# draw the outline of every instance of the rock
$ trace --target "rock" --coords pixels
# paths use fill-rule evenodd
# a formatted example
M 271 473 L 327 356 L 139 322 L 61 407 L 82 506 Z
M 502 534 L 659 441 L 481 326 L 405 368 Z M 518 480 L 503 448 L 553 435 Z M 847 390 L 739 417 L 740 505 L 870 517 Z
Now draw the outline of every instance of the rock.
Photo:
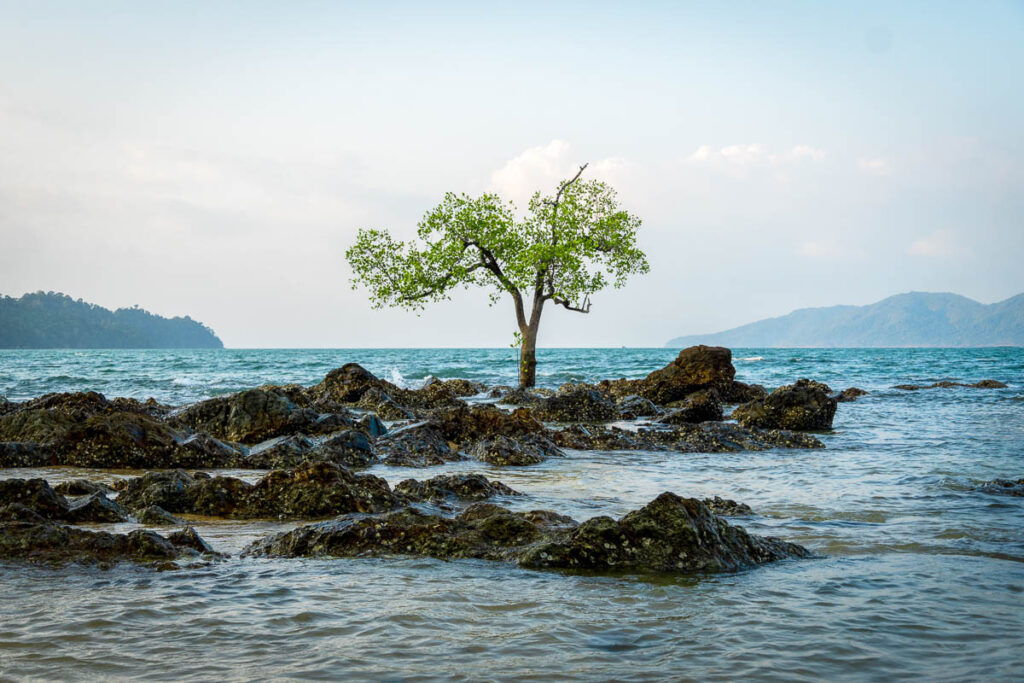
M 137 530 L 125 535 L 85 530 L 44 520 L 0 521 L 0 559 L 52 564 L 65 564 L 69 563 L 110 565 L 122 561 L 146 563 L 164 562 L 178 558 L 182 553 L 166 539 L 150 531 Z M 15 511 L 0 511 L 0 519 L 9 519 L 25 514 Z
M 435 384 L 439 384 L 457 397 L 466 397 L 479 395 L 485 391 L 486 387 L 481 383 L 459 378 L 443 380 L 431 377 L 424 384 L 424 388 Z
M 979 484 L 975 489 L 985 493 L 1000 495 L 1007 495 L 1020 497 L 1024 496 L 1024 478 L 1015 480 L 1001 479 L 996 479 Z
M 379 516 L 349 515 L 327 522 L 310 525 L 259 540 L 244 551 L 246 556 L 324 556 L 353 557 L 391 555 L 427 556 L 444 559 L 471 558 L 511 562 L 530 568 L 552 568 L 609 572 L 628 571 L 687 573 L 739 570 L 783 559 L 810 556 L 806 548 L 776 539 L 755 536 L 720 519 L 701 501 L 665 493 L 643 508 L 630 513 L 618 521 L 602 516 L 580 524 L 550 511 L 514 512 L 493 504 L 476 503 L 454 518 L 431 515 L 409 508 Z
M 167 536 L 167 540 L 174 546 L 179 549 L 184 548 L 190 549 L 205 555 L 219 555 L 209 546 L 205 540 L 201 538 L 192 526 L 187 526 L 183 529 Z
M 482 500 L 498 495 L 515 496 L 522 495 L 499 481 L 491 481 L 479 474 L 450 474 L 436 476 L 425 481 L 410 479 L 404 480 L 395 487 L 395 494 L 415 501 L 443 501 L 450 500 L 471 501 Z
M 302 433 L 285 436 L 275 437 L 252 446 L 244 460 L 244 466 L 253 469 L 269 469 L 287 467 L 293 467 L 307 460 L 307 455 L 315 446 L 314 442 Z
M 824 384 L 801 378 L 794 384 L 781 387 L 772 392 L 768 397 L 738 406 L 731 415 L 741 426 L 800 431 L 819 430 L 830 430 L 838 402 L 829 396 L 830 389 Z
M 116 502 L 108 498 L 104 494 L 96 492 L 81 500 L 76 501 L 70 505 L 65 517 L 68 521 L 76 523 L 86 522 L 103 523 L 117 523 L 128 521 L 129 517 L 126 511 Z
M 482 439 L 472 448 L 471 453 L 475 459 L 495 465 L 502 466 L 525 466 L 537 464 L 544 461 L 550 457 L 561 457 L 565 455 L 558 446 L 545 436 L 528 434 L 518 437 L 511 437 L 499 435 Z
M 834 398 L 839 402 L 855 402 L 860 396 L 867 395 L 867 391 L 854 387 L 850 387 L 838 393 Z
M 784 430 L 748 428 L 726 423 L 707 422 L 695 425 L 681 424 L 668 429 L 641 429 L 634 431 L 611 427 L 574 425 L 553 433 L 553 440 L 559 447 L 580 450 L 635 450 L 693 452 L 735 452 L 745 450 L 757 451 L 780 447 L 785 448 L 825 448 L 824 444 L 813 436 Z
M 767 397 L 769 392 L 762 385 L 756 384 L 746 384 L 742 382 L 733 381 L 727 389 L 718 389 L 722 401 L 726 403 L 737 404 L 745 403 Z
M 714 498 L 705 498 L 702 502 L 715 514 L 721 516 L 748 516 L 756 514 L 748 505 L 729 499 L 724 499 L 716 495 Z
M 15 442 L 22 442 L 47 445 L 52 444 L 63 438 L 68 430 L 76 424 L 76 418 L 57 410 L 43 409 L 27 409 L 23 407 L 0 417 L 0 441 Z
M 20 404 L 9 401 L 6 397 L 0 396 L 0 416 L 2 416 L 17 409 Z
M 0 479 L 0 507 L 12 504 L 18 504 L 32 510 L 43 518 L 50 520 L 66 520 L 70 505 L 64 497 L 55 491 L 45 480 L 38 478 L 33 479 Z
M 690 394 L 703 389 L 715 389 L 724 394 L 731 391 L 735 373 L 731 360 L 731 351 L 726 348 L 700 345 L 683 349 L 670 364 L 649 374 L 646 378 L 639 380 L 602 381 L 597 388 L 607 391 L 617 398 L 630 394 L 638 394 L 661 406 L 681 399 Z
M 509 388 L 506 392 L 503 387 L 496 387 L 503 391 L 500 399 L 496 402 L 500 405 L 523 406 L 532 406 L 552 396 L 540 392 L 536 387 L 532 388 L 526 388 L 522 387 L 514 388 Z
M 368 436 L 375 439 L 387 433 L 388 429 L 381 420 L 375 415 L 364 415 L 357 423 L 357 427 Z
M 788 558 L 808 557 L 810 553 L 803 547 L 776 539 L 752 536 L 741 527 L 731 525 L 720 519 L 700 500 L 681 498 L 671 493 L 664 493 L 642 509 L 630 513 L 617 521 L 605 516 L 588 520 L 570 532 L 566 538 L 553 540 L 531 547 L 520 557 L 519 564 L 524 567 L 576 569 L 606 571 L 681 572 L 685 573 L 735 571 Z
M 84 479 L 76 479 L 62 482 L 53 487 L 54 491 L 65 496 L 82 496 L 97 493 L 104 494 L 113 493 L 114 489 L 110 486 L 101 482 L 96 482 Z
M 307 456 L 308 460 L 334 463 L 352 469 L 358 469 L 369 467 L 375 459 L 372 445 L 365 433 L 353 430 L 346 430 L 328 438 L 316 446 Z
M 279 387 L 252 389 L 228 396 L 219 397 L 200 402 L 184 408 L 172 415 L 169 421 L 172 425 L 205 432 L 217 438 L 248 444 L 254 444 L 279 436 L 301 433 L 311 434 L 326 433 L 345 426 L 351 426 L 351 421 L 343 416 L 324 423 L 319 412 L 311 408 L 298 406 Z
M 430 423 L 422 422 L 392 430 L 386 435 L 376 441 L 377 456 L 387 464 L 395 466 L 416 467 L 432 466 L 464 459 L 444 437 L 437 427 Z
M 168 512 L 159 506 L 153 505 L 142 508 L 135 514 L 138 523 L 151 526 L 183 525 L 184 521 Z
M 969 386 L 973 388 L 997 389 L 1009 387 L 1008 385 L 1000 381 L 991 379 L 983 379 Z
M 328 400 L 343 403 L 356 403 L 366 391 L 372 388 L 382 388 L 386 384 L 357 363 L 348 363 L 339 368 L 330 371 L 321 383 L 310 388 L 307 393 L 315 400 Z
M 30 468 L 47 466 L 53 464 L 54 458 L 50 448 L 41 444 L 33 443 L 6 441 L 0 441 L 0 468 Z
M 59 455 L 61 464 L 81 467 L 120 468 L 134 468 L 165 467 L 174 462 L 180 436 L 166 424 L 150 416 L 139 413 L 114 412 L 95 415 L 69 428 L 63 437 L 54 445 L 54 449 Z
M 634 394 L 623 397 L 618 400 L 616 404 L 619 412 L 619 418 L 629 420 L 644 417 L 651 417 L 659 415 L 663 412 L 658 406 L 648 399 Z
M 463 406 L 437 414 L 429 422 L 445 439 L 462 447 L 469 447 L 483 439 L 495 436 L 519 437 L 529 435 L 547 435 L 551 432 L 535 416 L 531 410 L 522 408 L 511 411 L 502 410 L 492 405 Z
M 722 405 L 717 393 L 713 390 L 709 389 L 696 392 L 688 395 L 685 399 L 671 403 L 672 410 L 660 418 L 656 422 L 668 424 L 691 424 L 709 421 L 721 421 L 723 417 Z
M 576 385 L 565 391 L 560 390 L 556 396 L 540 400 L 533 405 L 531 409 L 538 419 L 557 422 L 601 422 L 613 420 L 618 417 L 618 411 L 614 402 L 605 394 L 592 388 Z
M 362 395 L 356 406 L 362 409 L 373 411 L 380 420 L 395 421 L 412 420 L 416 417 L 414 413 L 399 405 L 393 399 L 378 388 L 371 388 Z
M 907 391 L 914 391 L 923 389 L 942 388 L 983 388 L 987 389 L 1008 388 L 1006 384 L 997 380 L 989 379 L 985 379 L 971 384 L 949 381 L 947 380 L 936 382 L 930 385 L 902 384 L 892 387 L 895 389 Z
M 504 398 L 514 391 L 513 387 L 506 385 L 496 385 L 487 391 L 486 397 L 498 399 Z
M 308 462 L 291 470 L 273 470 L 254 485 L 232 477 L 193 477 L 182 471 L 151 473 L 130 481 L 118 498 L 127 507 L 140 510 L 156 505 L 172 513 L 227 517 L 239 519 L 291 517 L 315 518 L 353 512 L 378 512 L 391 509 L 398 503 L 385 480 L 369 475 L 355 475 L 345 468 L 327 462 Z

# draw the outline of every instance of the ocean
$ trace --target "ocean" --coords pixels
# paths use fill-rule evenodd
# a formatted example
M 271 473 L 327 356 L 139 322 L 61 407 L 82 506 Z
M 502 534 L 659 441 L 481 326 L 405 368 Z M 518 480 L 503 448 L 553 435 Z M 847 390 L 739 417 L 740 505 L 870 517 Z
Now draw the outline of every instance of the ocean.
M 747 503 L 757 514 L 735 521 L 754 533 L 772 535 L 808 546 L 818 557 L 715 576 L 592 575 L 526 570 L 498 563 L 415 559 L 239 559 L 240 548 L 261 535 L 296 526 L 294 522 L 200 520 L 195 527 L 210 544 L 233 557 L 207 567 L 164 573 L 125 564 L 110 570 L 75 567 L 54 569 L 0 563 L 0 679 L 281 680 L 729 680 L 754 677 L 780 680 L 1019 679 L 1024 661 L 1024 499 L 974 490 L 985 479 L 1024 477 L 1024 348 L 980 349 L 733 349 L 737 379 L 773 387 L 807 376 L 839 389 L 856 385 L 870 394 L 838 407 L 833 432 L 820 435 L 827 449 L 704 454 L 689 453 L 580 451 L 530 467 L 504 469 L 471 460 L 418 470 L 377 465 L 369 471 L 392 482 L 453 471 L 477 471 L 528 495 L 500 502 L 516 509 L 551 509 L 582 520 L 599 515 L 621 516 L 666 491 L 700 498 L 717 495 Z M 430 375 L 512 385 L 518 363 L 513 349 L 230 350 L 0 351 L 0 394 L 17 401 L 51 392 L 87 390 L 181 404 L 268 383 L 316 383 L 331 369 L 353 361 L 394 382 L 415 388 Z M 668 363 L 679 349 L 544 349 L 538 352 L 538 384 L 554 388 L 565 382 L 641 376 Z M 109 479 L 126 473 L 43 468 L 0 470 L 0 477 L 44 476 L 52 482 L 82 476 Z M 893 385 L 989 379 L 1008 383 L 1005 389 L 943 388 L 901 392 Z M 124 532 L 137 524 L 98 525 Z M 260 472 L 233 471 L 253 481 Z

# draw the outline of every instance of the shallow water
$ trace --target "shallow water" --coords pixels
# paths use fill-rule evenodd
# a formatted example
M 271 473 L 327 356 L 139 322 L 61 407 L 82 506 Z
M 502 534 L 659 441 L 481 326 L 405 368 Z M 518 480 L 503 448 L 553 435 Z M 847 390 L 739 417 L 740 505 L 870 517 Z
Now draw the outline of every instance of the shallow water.
M 1019 678 L 1024 654 L 1024 499 L 975 492 L 970 486 L 993 477 L 1024 477 L 1024 349 L 936 350 L 745 349 L 734 352 L 739 379 L 775 386 L 804 376 L 872 392 L 855 403 L 841 404 L 825 450 L 710 454 L 579 452 L 529 468 L 498 468 L 474 461 L 416 470 L 379 466 L 370 471 L 392 481 L 456 470 L 479 471 L 529 495 L 500 501 L 514 508 L 550 508 L 583 519 L 603 514 L 619 516 L 668 489 L 686 497 L 720 495 L 747 503 L 759 514 L 735 520 L 753 531 L 805 544 L 821 557 L 713 577 L 591 576 L 531 571 L 486 562 L 407 559 L 263 560 L 233 558 L 210 567 L 160 573 L 128 566 L 110 569 L 0 567 L 0 678 L 315 679 L 381 680 L 720 679 L 754 676 L 789 680 L 926 678 L 933 680 Z M 505 350 L 0 352 L 0 391 L 17 400 L 49 391 L 96 388 L 110 395 L 150 396 L 175 404 L 267 382 L 315 383 L 331 368 L 355 359 L 377 373 L 413 385 L 428 375 L 467 376 L 491 383 L 512 382 L 515 365 Z M 673 358 L 672 349 L 548 350 L 541 357 L 542 383 L 641 375 Z M 236 554 L 249 540 L 292 524 L 196 520 L 198 531 L 217 549 Z M 1001 379 L 1008 389 L 892 390 L 894 384 Z M 0 470 L 0 476 L 74 477 L 82 470 Z M 108 480 L 128 473 L 89 473 Z M 133 525 L 107 525 L 122 532 Z

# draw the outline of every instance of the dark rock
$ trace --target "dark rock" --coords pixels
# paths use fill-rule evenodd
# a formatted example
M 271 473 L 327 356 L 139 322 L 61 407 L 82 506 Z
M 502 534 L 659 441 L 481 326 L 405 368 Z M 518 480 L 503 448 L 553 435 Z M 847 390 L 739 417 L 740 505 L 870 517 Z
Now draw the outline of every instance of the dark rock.
M 839 402 L 855 402 L 860 396 L 867 395 L 867 391 L 854 387 L 850 387 L 838 393 L 834 398 Z
M 386 384 L 360 365 L 353 363 L 349 363 L 329 372 L 323 381 L 308 390 L 308 394 L 316 400 L 328 400 L 343 403 L 356 403 L 366 391 L 372 388 L 383 388 Z
M 542 420 L 558 422 L 601 422 L 613 420 L 618 417 L 618 411 L 614 402 L 605 394 L 595 389 L 576 385 L 552 397 L 540 400 L 531 407 L 535 416 Z
M 979 484 L 975 489 L 979 491 L 991 494 L 1016 496 L 1019 497 L 1024 496 L 1024 478 L 1015 480 L 1001 479 L 996 479 Z
M 287 467 L 293 467 L 307 460 L 307 455 L 315 446 L 314 442 L 307 436 L 300 434 L 276 437 L 252 446 L 244 460 L 244 467 L 255 469 L 269 469 Z
M 110 486 L 101 482 L 96 482 L 84 479 L 76 479 L 62 482 L 53 487 L 54 491 L 65 496 L 82 496 L 97 493 L 104 494 L 113 493 L 114 489 Z
M 50 448 L 41 444 L 33 443 L 5 441 L 0 441 L 0 468 L 20 468 L 41 467 L 54 464 L 54 457 Z
M 630 513 L 617 521 L 607 517 L 599 517 L 583 523 L 564 538 L 541 543 L 527 550 L 518 561 L 523 567 L 577 569 L 609 571 L 682 572 L 686 573 L 734 571 L 788 558 L 808 557 L 810 553 L 803 547 L 776 539 L 752 536 L 741 527 L 731 525 L 720 519 L 703 503 L 696 499 L 683 499 L 671 493 L 664 493 L 642 509 Z
M 979 388 L 994 389 L 1007 388 L 1008 385 L 1000 381 L 991 379 L 983 379 L 969 386 L 973 388 Z
M 431 377 L 424 384 L 424 388 L 437 384 L 441 385 L 457 397 L 466 397 L 479 395 L 485 391 L 486 387 L 481 383 L 459 378 L 443 380 Z
M 25 521 L 7 521 L 0 523 L 0 558 L 6 559 L 51 564 L 64 564 L 71 563 L 108 565 L 121 561 L 128 561 L 150 563 L 177 559 L 181 553 L 168 540 L 150 531 L 137 530 L 125 535 L 90 531 L 47 521 L 29 520 Z M 7 519 L 18 516 L 17 512 L 0 512 L 0 518 Z
M 116 523 L 128 521 L 129 517 L 126 511 L 116 502 L 108 498 L 104 494 L 96 492 L 81 500 L 76 501 L 70 505 L 65 517 L 68 521 L 76 523 L 86 522 L 103 523 Z
M 183 470 L 178 469 L 162 472 L 149 472 L 140 477 L 119 482 L 119 493 L 118 500 L 121 505 L 132 510 L 141 510 L 155 505 L 169 512 L 181 512 L 192 508 L 188 491 L 196 483 L 196 479 Z
M 376 441 L 377 456 L 387 464 L 395 466 L 422 467 L 432 466 L 464 459 L 433 424 L 421 422 L 392 430 L 386 435 Z
M 187 526 L 179 531 L 172 533 L 167 536 L 167 540 L 174 546 L 179 549 L 184 548 L 190 549 L 204 555 L 213 554 L 218 554 L 209 546 L 205 540 L 201 538 L 192 526 Z
M 378 516 L 350 515 L 327 522 L 309 525 L 255 542 L 242 553 L 255 556 L 334 556 L 415 555 L 446 559 L 471 558 L 515 562 L 525 567 L 604 571 L 687 572 L 733 571 L 787 558 L 808 557 L 806 548 L 775 539 L 754 536 L 720 519 L 702 502 L 665 493 L 643 508 L 617 521 L 603 516 L 578 525 L 571 519 L 546 510 L 520 513 L 487 503 L 476 503 L 454 518 L 431 515 L 409 508 Z
M 360 469 L 370 466 L 374 460 L 373 448 L 365 433 L 353 430 L 346 430 L 328 438 L 315 447 L 307 456 L 307 460 L 329 462 L 352 469 Z
M 916 391 L 927 387 L 922 387 L 921 385 L 905 384 L 900 384 L 893 387 L 895 389 L 906 391 Z
M 580 450 L 635 450 L 693 452 L 735 452 L 745 450 L 757 451 L 780 447 L 785 448 L 825 448 L 821 441 L 810 435 L 783 430 L 748 428 L 726 423 L 708 422 L 695 425 L 678 425 L 668 429 L 642 429 L 634 431 L 611 427 L 574 425 L 553 433 L 553 440 L 559 447 Z
M 498 435 L 482 439 L 472 448 L 471 453 L 475 459 L 495 465 L 502 466 L 525 466 L 537 464 L 544 461 L 550 457 L 561 457 L 565 455 L 554 442 L 542 435 L 527 434 L 519 437 L 510 437 L 502 435 Z
M 489 480 L 481 474 L 451 474 L 436 476 L 425 481 L 410 479 L 404 480 L 395 487 L 395 494 L 414 501 L 443 501 L 453 499 L 463 501 L 483 500 L 498 495 L 515 496 L 520 494 L 501 482 Z
M 446 440 L 462 447 L 469 447 L 483 439 L 495 436 L 519 437 L 529 435 L 546 435 L 550 432 L 535 416 L 531 410 L 522 408 L 511 411 L 503 410 L 492 405 L 485 405 L 464 406 L 438 414 L 431 419 L 429 424 L 435 428 Z
M 831 390 L 824 384 L 801 378 L 794 384 L 781 387 L 772 392 L 767 398 L 750 402 L 737 407 L 731 415 L 741 426 L 802 431 L 831 429 L 837 405 L 837 401 L 829 396 Z
M 362 409 L 373 411 L 380 420 L 392 421 L 415 420 L 415 414 L 400 405 L 393 399 L 378 388 L 371 388 L 362 395 L 356 406 Z
M 389 431 L 382 421 L 375 415 L 364 415 L 357 423 L 358 428 L 371 438 L 377 438 L 386 434 Z
M 0 416 L 2 416 L 17 409 L 20 404 L 9 401 L 6 397 L 0 396 Z
M 630 395 L 620 398 L 617 402 L 617 406 L 620 418 L 628 420 L 644 417 L 653 417 L 661 414 L 662 410 L 650 400 L 637 395 Z
M 690 394 L 703 389 L 715 389 L 724 394 L 731 391 L 735 373 L 731 360 L 731 351 L 726 348 L 700 345 L 683 349 L 669 365 L 653 372 L 642 380 L 604 380 L 597 387 L 610 393 L 616 398 L 632 394 L 638 394 L 660 405 L 664 405 L 681 399 Z
M 705 498 L 702 502 L 715 514 L 721 516 L 747 516 L 754 515 L 754 511 L 748 505 L 729 499 L 724 499 L 716 495 L 714 498 Z
M 50 520 L 63 520 L 67 518 L 68 510 L 70 506 L 67 500 L 53 489 L 45 480 L 38 478 L 32 479 L 0 479 L 0 506 L 12 504 L 18 504 L 30 509 L 44 518 Z
M 335 421 L 325 423 L 317 410 L 296 405 L 285 392 L 276 387 L 247 390 L 233 395 L 214 398 L 191 405 L 172 415 L 169 421 L 173 425 L 206 432 L 217 438 L 248 444 L 254 444 L 279 436 L 301 433 L 312 434 L 327 433 L 346 425 L 351 426 L 351 422 L 343 417 Z
M 168 512 L 159 506 L 152 505 L 141 509 L 135 514 L 138 523 L 151 526 L 159 526 L 182 525 L 184 521 Z
M 671 403 L 672 410 L 660 418 L 657 422 L 668 424 L 692 424 L 709 421 L 721 421 L 723 417 L 722 404 L 716 391 L 710 389 L 696 392 L 688 395 L 685 399 Z
M 756 384 L 746 384 L 742 382 L 733 381 L 729 387 L 725 389 L 718 389 L 722 401 L 726 403 L 737 404 L 745 403 L 767 397 L 769 392 L 762 385 Z

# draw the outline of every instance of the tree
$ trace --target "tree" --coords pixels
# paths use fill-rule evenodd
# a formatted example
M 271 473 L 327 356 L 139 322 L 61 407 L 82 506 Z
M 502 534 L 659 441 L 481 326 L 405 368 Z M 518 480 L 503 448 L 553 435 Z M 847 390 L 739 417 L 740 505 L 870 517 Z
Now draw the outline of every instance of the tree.
M 522 387 L 533 387 L 536 374 L 536 340 L 542 313 L 547 302 L 578 313 L 590 313 L 591 295 L 607 286 L 622 287 L 630 275 L 650 270 L 644 254 L 636 245 L 636 233 L 642 221 L 619 207 L 614 190 L 601 181 L 580 181 L 585 165 L 571 178 L 561 183 L 553 197 L 534 193 L 524 217 L 517 216 L 515 206 L 492 193 L 475 197 L 448 193 L 437 207 L 425 214 L 418 226 L 417 239 L 408 243 L 394 240 L 386 230 L 362 229 L 345 255 L 353 271 L 352 286 L 366 285 L 375 308 L 394 306 L 420 311 L 426 302 L 449 299 L 451 290 L 459 286 L 489 288 L 492 305 L 507 294 L 513 301 L 518 331 L 514 336 L 520 348 L 519 382 Z M 533 297 L 527 309 L 526 297 Z

